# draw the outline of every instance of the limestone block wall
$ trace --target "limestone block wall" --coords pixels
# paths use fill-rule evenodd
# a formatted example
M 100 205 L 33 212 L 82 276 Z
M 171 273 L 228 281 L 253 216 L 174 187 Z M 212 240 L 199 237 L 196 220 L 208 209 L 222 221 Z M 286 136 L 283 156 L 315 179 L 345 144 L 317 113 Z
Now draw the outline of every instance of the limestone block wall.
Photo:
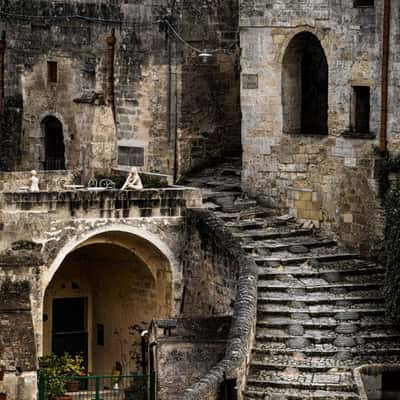
M 35 374 L 36 364 L 36 351 L 33 332 L 32 309 L 31 311 L 30 294 L 31 289 L 29 280 L 15 281 L 16 275 L 11 273 L 5 274 L 3 270 L 0 274 L 1 281 L 0 294 L 0 316 L 1 320 L 0 331 L 0 367 L 4 372 L 4 376 L 0 383 L 0 392 L 9 394 L 7 398 L 25 400 L 32 400 L 36 399 L 36 378 Z M 3 261 L 0 266 L 4 267 Z
M 353 7 L 353 2 L 328 2 L 323 0 L 298 2 L 285 1 L 261 2 L 242 0 L 240 21 L 242 56 L 241 60 L 242 70 L 241 97 L 243 119 L 242 124 L 242 135 L 244 152 L 243 165 L 243 186 L 252 194 L 305 220 L 312 220 L 336 231 L 341 240 L 351 246 L 369 250 L 380 245 L 381 234 L 381 217 L 376 180 L 374 147 L 378 144 L 380 121 L 380 79 L 383 1 L 375 1 L 375 7 Z M 291 82 L 284 78 L 284 62 L 286 52 L 295 36 L 306 31 L 318 40 L 325 54 L 328 65 L 328 92 L 327 135 L 302 135 L 307 132 L 286 133 L 284 129 L 286 119 L 294 117 L 295 108 L 285 114 L 283 93 Z M 398 66 L 395 60 L 398 10 L 393 6 L 392 21 L 392 31 L 389 128 L 389 148 L 394 149 L 397 145 L 398 128 L 394 110 L 399 102 L 397 87 Z M 358 135 L 353 133 L 352 86 L 370 87 L 369 135 Z
M 212 157 L 218 157 L 224 152 L 237 151 L 240 142 L 238 55 L 215 57 L 212 67 L 202 69 L 196 53 L 186 48 L 175 37 L 168 43 L 168 36 L 159 24 L 159 20 L 170 14 L 177 30 L 193 45 L 208 48 L 227 48 L 235 42 L 238 11 L 236 2 L 208 2 L 206 7 L 198 7 L 197 1 L 107 1 L 67 0 L 56 3 L 36 0 L 11 2 L 1 0 L 0 29 L 6 31 L 5 72 L 5 111 L 0 118 L 1 128 L 0 170 L 43 169 L 45 154 L 45 134 L 44 119 L 49 116 L 57 118 L 62 124 L 65 149 L 66 169 L 83 169 L 85 177 L 97 171 L 104 172 L 121 164 L 116 146 L 140 149 L 133 162 L 150 172 L 178 175 Z M 114 64 L 110 60 L 109 39 L 113 29 L 115 33 Z M 49 80 L 48 62 L 57 63 L 56 82 Z M 110 78 L 110 65 L 114 76 Z
M 157 361 L 157 393 L 160 400 L 164 399 L 168 400 L 176 397 L 179 393 L 199 380 L 216 364 L 223 358 L 231 321 L 231 317 L 212 317 L 210 318 L 180 318 L 174 321 L 170 321 L 174 326 L 170 336 L 164 334 L 164 330 L 158 325 L 162 325 L 163 321 L 154 321 L 152 327 L 151 342 L 156 343 L 155 352 L 155 357 Z

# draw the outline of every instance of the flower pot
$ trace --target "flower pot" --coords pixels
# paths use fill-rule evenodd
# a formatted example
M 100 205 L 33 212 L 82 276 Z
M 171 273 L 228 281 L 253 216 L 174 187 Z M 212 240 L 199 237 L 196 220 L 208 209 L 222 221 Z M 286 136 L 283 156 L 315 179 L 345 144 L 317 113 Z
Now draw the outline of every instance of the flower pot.
M 73 380 L 71 381 L 67 381 L 65 385 L 66 391 L 69 392 L 74 392 L 79 391 L 80 386 L 80 382 L 77 380 Z

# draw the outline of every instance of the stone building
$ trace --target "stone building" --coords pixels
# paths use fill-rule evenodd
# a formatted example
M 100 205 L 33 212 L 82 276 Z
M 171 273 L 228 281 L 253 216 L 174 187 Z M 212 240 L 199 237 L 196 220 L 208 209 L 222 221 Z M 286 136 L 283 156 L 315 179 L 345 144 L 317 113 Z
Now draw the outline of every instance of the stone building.
M 79 170 L 87 178 L 98 172 L 135 165 L 147 171 L 178 176 L 208 159 L 240 151 L 240 130 L 238 68 L 235 46 L 237 27 L 237 5 L 232 1 L 201 4 L 175 1 L 87 1 L 43 2 L 33 1 L 1 2 L 1 28 L 5 35 L 2 42 L 4 115 L 1 142 L 1 170 L 37 169 L 42 170 Z M 197 53 L 189 50 L 167 26 L 166 20 L 184 35 L 187 41 L 203 50 L 209 48 L 233 49 L 231 53 L 221 52 L 207 65 L 203 65 Z
M 0 254 L 1 320 L 0 347 L 1 393 L 11 400 L 36 399 L 37 357 L 51 353 L 83 354 L 86 371 L 99 375 L 110 375 L 116 363 L 120 363 L 125 373 L 140 372 L 141 332 L 148 329 L 152 320 L 176 318 L 184 315 L 186 320 L 231 314 L 236 275 L 225 262 L 218 274 L 227 275 L 220 293 L 205 291 L 202 307 L 195 307 L 195 296 L 207 289 L 201 277 L 190 280 L 185 276 L 202 263 L 200 248 L 198 263 L 184 267 L 184 248 L 191 241 L 186 215 L 188 209 L 201 206 L 200 194 L 197 190 L 167 187 L 186 172 L 223 157 L 240 155 L 239 70 L 237 36 L 238 4 L 234 1 L 151 1 L 121 0 L 9 1 L 0 1 L 0 105 L 1 109 L 0 150 Z M 166 188 L 145 190 L 139 194 L 95 187 L 90 190 L 76 190 L 123 176 L 133 166 L 140 168 L 146 186 Z M 184 385 L 188 386 L 222 356 L 224 348 L 216 339 L 202 365 Z M 40 193 L 29 193 L 31 169 L 38 170 Z M 198 55 L 216 49 L 206 64 Z M 208 274 L 216 273 L 210 265 Z
M 375 148 L 379 147 L 381 127 L 387 116 L 381 116 L 382 102 L 382 72 L 384 68 L 383 46 L 384 28 L 383 18 L 384 2 L 379 0 L 363 1 L 244 1 L 240 2 L 241 61 L 242 75 L 241 99 L 243 120 L 244 175 L 243 182 L 249 192 L 291 212 L 300 219 L 310 219 L 336 231 L 342 241 L 367 251 L 379 247 L 381 223 L 377 195 Z M 392 3 L 389 31 L 388 90 L 387 125 L 384 129 L 387 137 L 387 148 L 394 151 L 399 149 L 397 108 L 399 103 L 398 84 L 399 74 L 397 61 L 398 7 Z
M 86 371 L 96 376 L 110 375 L 117 362 L 127 374 L 155 371 L 158 400 L 236 399 L 365 399 L 356 371 L 370 371 L 364 364 L 398 362 L 400 333 L 385 317 L 382 305 L 383 267 L 348 249 L 370 254 L 380 250 L 383 226 L 378 189 L 378 159 L 376 149 L 395 151 L 400 148 L 396 115 L 399 72 L 396 60 L 399 10 L 394 1 L 390 13 L 384 12 L 389 0 L 237 0 L 26 0 L 16 1 L 0 0 L 0 185 L 0 400 L 36 400 L 38 357 L 52 353 L 82 354 Z M 138 167 L 146 187 L 141 191 L 122 191 L 112 186 L 132 167 Z M 40 192 L 30 192 L 30 169 L 38 170 Z M 115 393 L 109 381 L 100 388 L 104 397 Z M 149 331 L 148 348 L 143 347 L 143 336 Z M 86 387 L 82 394 L 94 398 L 94 392 Z M 230 161 L 214 169 L 214 163 L 222 159 Z

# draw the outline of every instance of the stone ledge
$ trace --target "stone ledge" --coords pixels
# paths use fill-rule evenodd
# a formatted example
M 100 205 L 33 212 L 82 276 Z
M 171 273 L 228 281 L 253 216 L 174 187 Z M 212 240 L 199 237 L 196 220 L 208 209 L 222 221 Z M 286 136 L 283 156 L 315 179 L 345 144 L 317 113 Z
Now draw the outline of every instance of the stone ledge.
M 165 189 L 147 189 L 136 191 L 107 190 L 95 192 L 88 190 L 41 192 L 33 193 L 7 192 L 0 195 L 0 209 L 4 212 L 49 212 L 58 213 L 67 211 L 72 216 L 82 215 L 86 216 L 92 213 L 107 213 L 103 217 L 116 212 L 128 217 L 130 209 L 141 217 L 165 216 L 166 217 L 184 215 L 186 208 L 199 207 L 202 202 L 201 192 L 197 189 L 187 188 L 169 188 Z

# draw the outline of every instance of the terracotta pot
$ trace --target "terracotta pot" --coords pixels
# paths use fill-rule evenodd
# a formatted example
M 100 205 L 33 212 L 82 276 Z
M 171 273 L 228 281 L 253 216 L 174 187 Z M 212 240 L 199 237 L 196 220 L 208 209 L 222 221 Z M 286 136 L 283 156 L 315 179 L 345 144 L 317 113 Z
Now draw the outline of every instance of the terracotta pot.
M 76 380 L 72 381 L 67 381 L 65 385 L 67 393 L 68 392 L 75 392 L 79 390 L 80 386 L 80 382 Z

